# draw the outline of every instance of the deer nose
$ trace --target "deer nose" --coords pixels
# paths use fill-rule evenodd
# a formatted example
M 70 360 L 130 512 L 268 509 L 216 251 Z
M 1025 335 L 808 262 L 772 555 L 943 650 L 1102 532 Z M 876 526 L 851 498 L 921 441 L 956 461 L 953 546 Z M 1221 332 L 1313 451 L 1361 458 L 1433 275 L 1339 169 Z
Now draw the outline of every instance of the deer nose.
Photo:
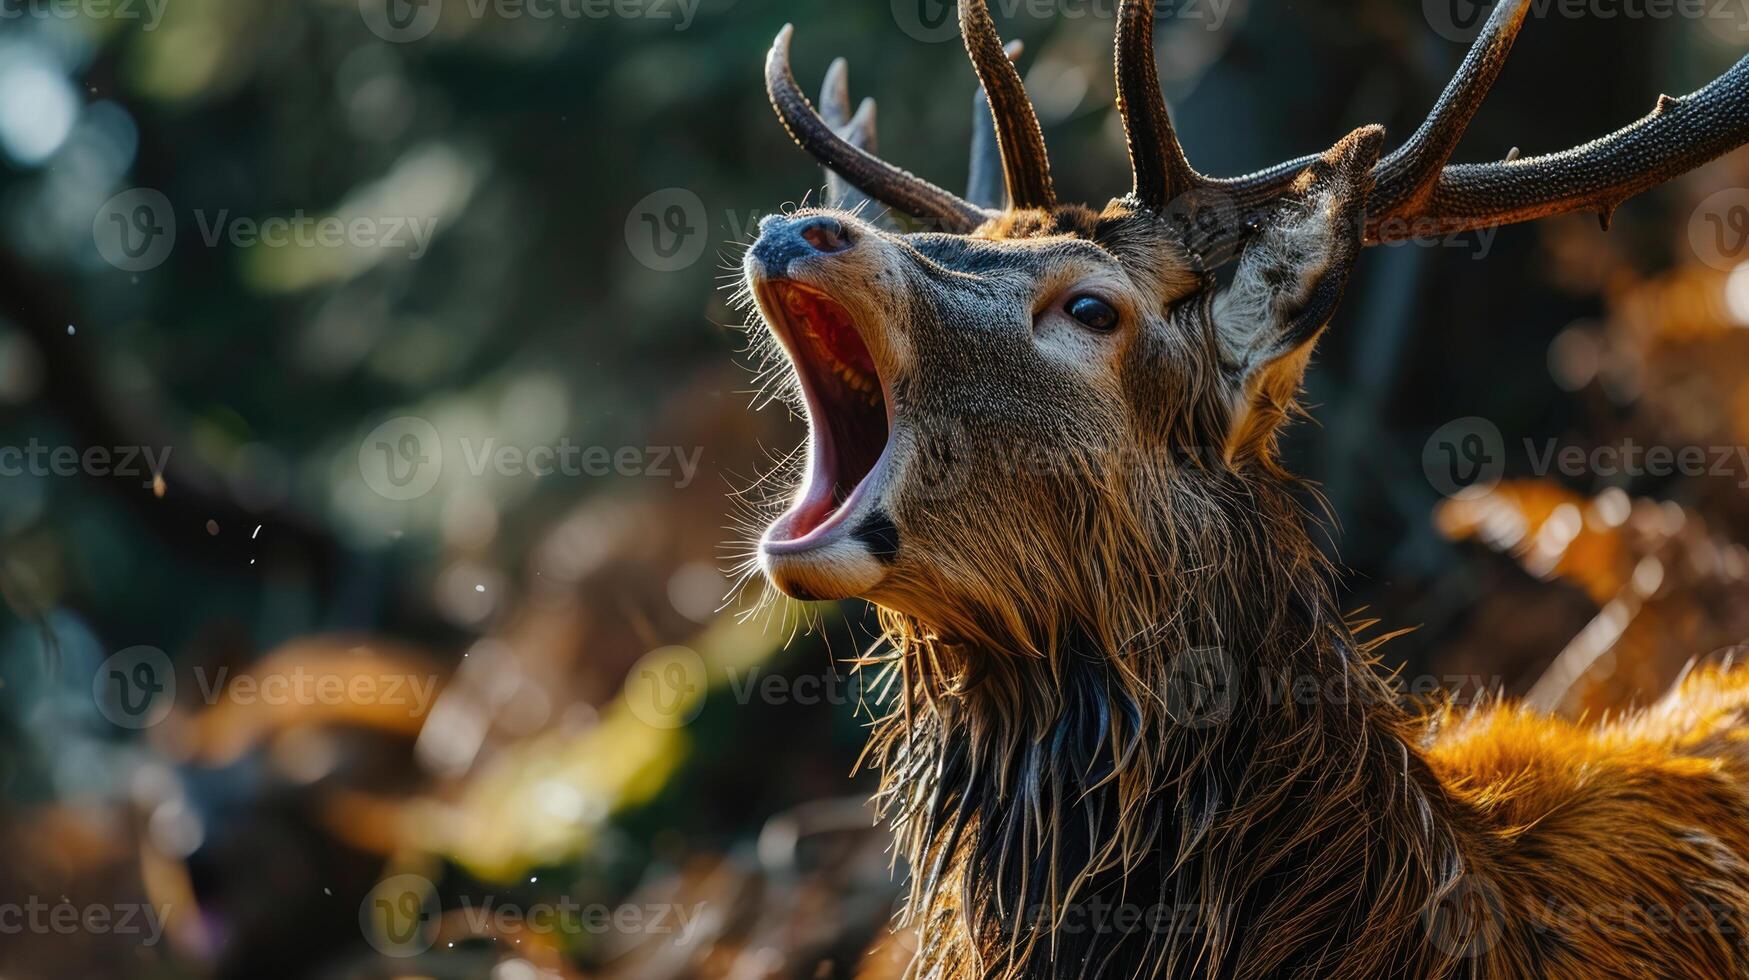
M 849 231 L 841 220 L 827 215 L 814 215 L 798 218 L 773 215 L 761 221 L 759 238 L 754 245 L 751 254 L 769 276 L 786 275 L 791 262 L 824 254 L 835 254 L 848 250 L 853 244 Z

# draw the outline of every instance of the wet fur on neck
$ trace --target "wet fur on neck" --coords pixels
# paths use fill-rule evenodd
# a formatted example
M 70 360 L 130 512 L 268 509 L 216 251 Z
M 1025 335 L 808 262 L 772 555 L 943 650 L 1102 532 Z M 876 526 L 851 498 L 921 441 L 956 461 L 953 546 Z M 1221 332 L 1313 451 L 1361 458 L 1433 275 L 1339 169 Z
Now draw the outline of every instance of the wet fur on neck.
M 1305 534 L 1300 510 L 1286 486 L 1236 475 L 1226 494 L 1199 494 L 1200 509 L 1168 492 L 1157 519 L 1180 515 L 1147 535 L 1160 549 L 1136 573 L 1143 594 L 1100 606 L 1107 617 L 1054 617 L 1045 610 L 1024 607 L 988 620 L 1053 624 L 1048 635 L 946 639 L 919 621 L 884 611 L 903 702 L 879 723 L 867 758 L 882 770 L 881 806 L 913 871 L 908 919 L 921 931 L 915 977 L 1391 976 L 1415 948 L 1413 976 L 1432 976 L 1445 968 L 1418 929 L 1420 910 L 1458 878 L 1463 864 L 1447 801 L 1413 749 L 1420 729 L 1333 605 L 1331 569 Z M 1216 696 L 1200 705 L 1195 693 L 1213 680 Z M 1316 684 L 1315 696 L 1296 696 L 1295 684 Z

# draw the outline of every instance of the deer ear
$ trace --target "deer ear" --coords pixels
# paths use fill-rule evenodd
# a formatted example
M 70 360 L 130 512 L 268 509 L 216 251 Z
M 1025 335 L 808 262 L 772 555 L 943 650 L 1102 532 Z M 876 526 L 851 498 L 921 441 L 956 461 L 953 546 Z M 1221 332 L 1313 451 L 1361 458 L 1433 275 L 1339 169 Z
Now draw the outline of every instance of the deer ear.
M 1212 326 L 1233 395 L 1233 414 L 1224 450 L 1227 459 L 1272 452 L 1275 432 L 1291 412 L 1315 341 L 1340 302 L 1352 265 L 1360 250 L 1372 169 L 1379 156 L 1384 136 L 1382 128 L 1371 125 L 1350 133 L 1304 172 L 1282 205 L 1244 247 L 1230 285 L 1215 295 L 1211 311 Z

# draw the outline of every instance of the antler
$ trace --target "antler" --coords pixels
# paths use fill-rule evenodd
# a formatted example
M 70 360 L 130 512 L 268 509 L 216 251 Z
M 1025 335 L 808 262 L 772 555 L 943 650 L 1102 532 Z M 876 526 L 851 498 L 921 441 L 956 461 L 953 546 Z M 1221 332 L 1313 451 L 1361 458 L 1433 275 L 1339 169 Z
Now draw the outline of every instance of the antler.
M 974 93 L 971 151 L 966 198 L 977 206 L 988 208 L 1002 208 L 1006 195 L 1004 169 L 992 112 L 984 89 L 981 84 Z M 1017 60 L 1023 51 L 1023 42 L 1016 40 L 1007 43 L 1005 50 L 1006 57 L 1012 62 Z
M 1159 85 L 1153 46 L 1154 0 L 1121 0 L 1116 35 L 1117 107 L 1125 127 L 1134 178 L 1133 198 L 1152 211 L 1163 212 L 1180 196 L 1195 191 L 1216 192 L 1241 218 L 1211 244 L 1225 244 L 1243 234 L 1252 214 L 1272 204 L 1318 156 L 1308 155 L 1241 178 L 1215 179 L 1202 175 L 1189 163 L 1171 123 Z M 1427 205 L 1442 170 L 1500 70 L 1529 9 L 1528 0 L 1511 0 L 1498 6 L 1427 119 L 1407 143 L 1375 165 L 1368 226 L 1398 217 Z
M 960 6 L 961 29 L 969 56 L 980 81 L 979 118 L 975 120 L 971 191 L 977 203 L 961 199 L 925 180 L 882 161 L 844 134 L 855 132 L 853 120 L 841 118 L 849 97 L 842 89 L 845 70 L 835 61 L 829 72 L 823 101 L 834 119 L 823 119 L 802 93 L 788 64 L 793 25 L 781 29 L 767 58 L 766 79 L 769 98 L 793 140 L 835 174 L 870 197 L 953 232 L 969 232 L 995 215 L 982 204 L 997 205 L 1001 192 L 988 165 L 992 156 L 999 162 L 1011 207 L 1050 209 L 1056 202 L 1047 154 L 1038 120 L 1013 62 L 1020 50 L 1018 43 L 1005 47 L 996 31 L 985 0 L 964 0 Z M 842 196 L 843 188 L 829 188 L 829 196 Z M 989 118 L 990 132 L 985 131 L 984 116 Z M 994 154 L 988 141 L 993 132 Z M 872 117 L 872 105 L 863 104 Z
M 1379 162 L 1373 170 L 1374 189 L 1369 199 L 1368 224 L 1398 218 L 1425 208 L 1445 166 L 1503 66 L 1530 7 L 1529 0 L 1506 0 L 1497 5 L 1461 64 L 1426 119 L 1405 144 Z
M 1661 96 L 1652 112 L 1624 128 L 1579 147 L 1545 155 L 1486 164 L 1444 166 L 1419 207 L 1406 204 L 1381 214 L 1369 209 L 1366 236 L 1369 244 L 1425 235 L 1451 233 L 1530 220 L 1572 211 L 1595 210 L 1606 230 L 1616 207 L 1624 200 L 1696 167 L 1749 142 L 1749 60 L 1747 56 L 1715 81 L 1684 97 Z
M 864 98 L 852 115 L 850 108 L 847 60 L 838 57 L 828 67 L 822 87 L 819 106 L 820 116 L 833 132 L 851 145 L 870 154 L 878 153 L 876 142 L 876 102 L 871 98 Z M 825 202 L 829 207 L 854 212 L 872 200 L 846 181 L 830 168 L 825 168 L 826 183 Z
M 1120 0 L 1115 42 L 1116 106 L 1123 123 L 1134 180 L 1133 195 L 1144 207 L 1159 213 L 1181 195 L 1210 182 L 1189 164 L 1170 120 L 1159 83 L 1153 45 L 1154 0 Z
M 1322 157 L 1316 153 L 1283 162 L 1248 175 L 1231 178 L 1212 178 L 1198 172 L 1188 161 L 1172 125 L 1159 84 L 1153 45 L 1154 0 L 1120 0 L 1115 45 L 1117 108 L 1124 125 L 1133 174 L 1133 197 L 1150 211 L 1163 212 L 1184 195 L 1198 191 L 1208 191 L 1210 199 L 1227 203 L 1242 215 L 1249 215 L 1271 204 L 1291 186 L 1299 174 Z M 1244 220 L 1234 224 L 1242 232 Z
M 1496 8 L 1425 121 L 1408 141 L 1376 165 L 1364 232 L 1366 245 L 1489 227 L 1581 210 L 1597 210 L 1605 227 L 1619 202 L 1749 142 L 1749 57 L 1701 90 L 1683 98 L 1661 97 L 1653 113 L 1612 134 L 1579 147 L 1542 156 L 1484 164 L 1448 165 L 1451 156 L 1504 64 L 1530 9 L 1530 0 L 1504 0 Z M 1116 44 L 1118 105 L 1128 135 L 1137 203 L 1160 213 L 1187 192 L 1205 191 L 1232 210 L 1231 218 L 1206 241 L 1209 252 L 1218 252 L 1245 236 L 1255 216 L 1270 206 L 1318 156 L 1301 157 L 1244 177 L 1217 180 L 1203 176 L 1190 165 L 1171 126 L 1159 88 L 1153 54 L 1153 0 L 1121 0 Z
M 1056 205 L 1047 152 L 1038 120 L 1017 69 L 1007 55 L 984 0 L 961 0 L 959 7 L 960 26 L 966 48 L 989 102 L 1012 207 L 1050 209 Z
M 841 138 L 815 110 L 797 84 L 789 64 L 789 48 L 794 26 L 786 24 L 777 35 L 766 62 L 766 84 L 771 103 L 794 141 L 824 165 L 873 198 L 907 213 L 936 223 L 948 232 L 969 233 L 994 215 L 933 184 L 876 157 Z
M 1403 146 L 1379 162 L 1374 171 L 1375 187 L 1369 201 L 1363 241 L 1369 245 L 1515 223 L 1573 211 L 1595 210 L 1606 230 L 1615 209 L 1623 200 L 1697 167 L 1749 141 L 1749 57 L 1700 90 L 1679 99 L 1662 95 L 1651 114 L 1613 133 L 1578 147 L 1531 158 L 1518 158 L 1516 149 L 1503 162 L 1449 165 L 1450 157 L 1505 63 L 1530 8 L 1530 0 L 1504 0 L 1495 9 L 1426 120 Z M 1253 204 L 1249 199 L 1237 202 L 1242 209 Z
M 1749 142 L 1749 57 L 1703 88 L 1680 99 L 1662 95 L 1651 114 L 1603 138 L 1557 153 L 1485 164 L 1450 165 L 1449 160 L 1500 71 L 1525 20 L 1532 0 L 1501 0 L 1425 121 L 1403 145 L 1376 165 L 1363 236 L 1367 245 L 1519 222 L 1578 210 L 1598 211 L 1605 226 L 1621 201 Z M 1200 211 L 1206 203 L 1223 213 L 1215 228 L 1201 228 L 1196 246 L 1206 261 L 1224 259 L 1320 155 L 1302 156 L 1238 178 L 1212 178 L 1195 171 L 1178 141 L 1161 94 L 1153 48 L 1154 0 L 1120 0 L 1116 42 L 1117 107 L 1124 124 L 1134 178 L 1132 200 L 1146 210 L 1165 215 L 1179 202 Z M 880 160 L 839 137 L 802 97 L 788 66 L 789 25 L 779 33 L 767 63 L 767 82 L 773 104 L 797 143 L 869 196 L 952 231 L 969 232 L 996 214 Z M 1011 207 L 1050 208 L 1056 203 L 1039 123 L 1018 74 L 1003 50 L 984 0 L 960 0 L 960 23 L 968 52 L 985 91 Z M 996 201 L 993 175 L 975 134 L 971 193 L 982 204 Z

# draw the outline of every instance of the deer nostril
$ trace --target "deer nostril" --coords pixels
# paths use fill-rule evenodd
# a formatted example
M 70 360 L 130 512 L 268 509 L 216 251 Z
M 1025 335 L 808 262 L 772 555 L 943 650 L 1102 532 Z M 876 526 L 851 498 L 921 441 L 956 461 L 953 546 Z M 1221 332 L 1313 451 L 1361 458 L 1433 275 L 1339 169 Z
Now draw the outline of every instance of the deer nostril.
M 797 261 L 845 252 L 853 246 L 849 228 L 840 220 L 823 213 L 795 218 L 767 217 L 760 226 L 761 234 L 749 252 L 748 259 L 769 276 L 780 277 L 789 275 L 793 264 Z
M 822 253 L 835 253 L 847 249 L 850 244 L 843 225 L 835 219 L 823 216 L 818 216 L 807 220 L 798 230 L 799 234 L 816 250 Z

